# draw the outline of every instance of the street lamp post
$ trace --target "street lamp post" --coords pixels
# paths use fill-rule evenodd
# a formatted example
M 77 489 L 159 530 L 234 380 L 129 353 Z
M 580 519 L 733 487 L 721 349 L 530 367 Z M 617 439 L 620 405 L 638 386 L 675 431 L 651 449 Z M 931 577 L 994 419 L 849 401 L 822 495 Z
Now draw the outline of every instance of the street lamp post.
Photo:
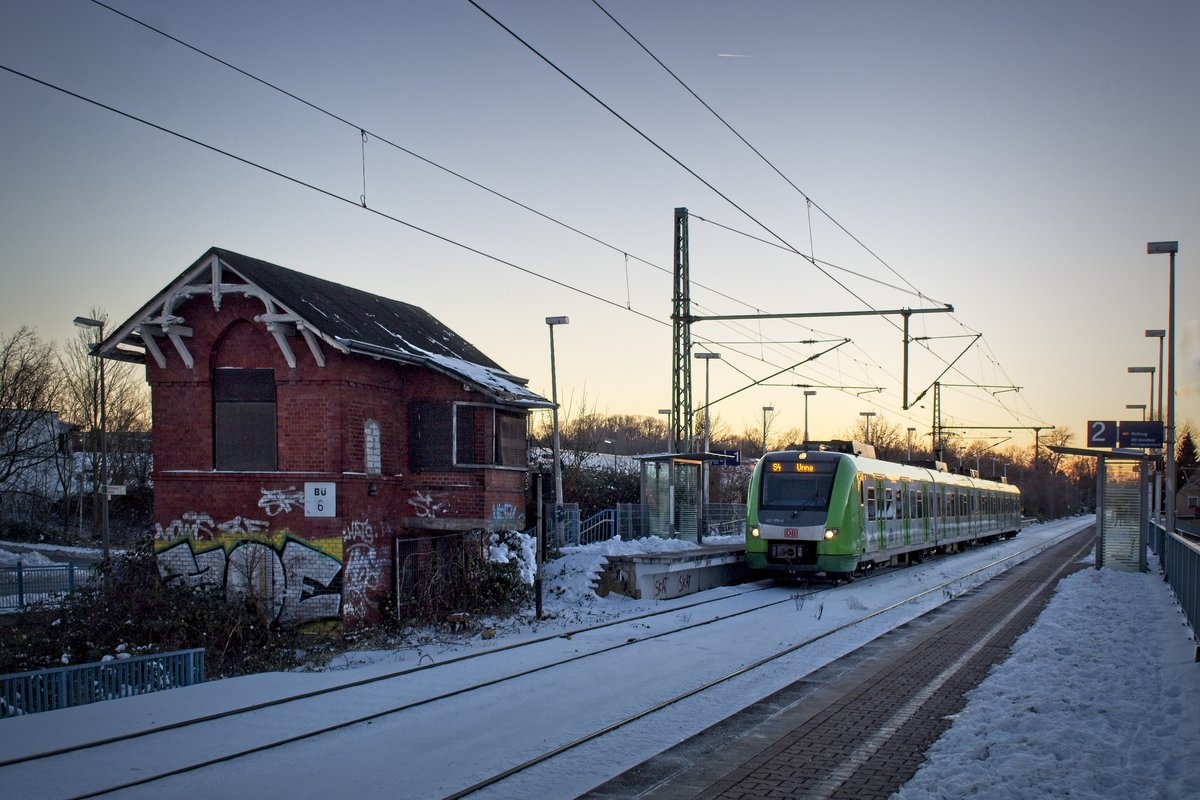
M 870 423 L 871 417 L 875 416 L 877 412 L 860 412 L 860 416 L 865 417 L 866 419 L 865 436 L 866 440 L 865 444 L 871 444 L 870 433 Z
M 816 390 L 806 390 L 803 392 L 804 396 L 805 407 L 804 428 L 804 442 L 806 445 L 809 440 L 809 423 L 808 410 L 809 398 L 816 395 Z
M 555 325 L 567 325 L 570 319 L 566 316 L 545 317 L 545 321 L 549 328 L 549 334 L 553 406 L 552 415 L 553 437 L 553 466 L 555 485 L 555 522 L 556 526 L 560 523 L 559 516 L 559 510 L 562 504 L 562 482 L 559 421 L 557 396 L 554 330 Z
M 1149 374 L 1149 390 L 1150 394 L 1149 399 L 1149 408 L 1153 410 L 1154 404 L 1154 379 L 1155 367 L 1128 367 L 1127 370 L 1129 374 Z
M 705 361 L 705 404 L 704 409 L 705 413 L 704 432 L 704 452 L 708 453 L 710 446 L 711 422 L 711 411 L 709 407 L 710 400 L 709 387 L 709 373 L 711 361 L 716 360 L 721 358 L 721 354 L 714 352 L 701 352 L 695 354 L 695 357 Z
M 769 412 L 774 412 L 774 407 L 770 406 L 762 406 L 763 416 L 763 440 L 762 451 L 765 456 L 767 449 L 767 430 L 768 418 L 767 416 Z
M 1148 338 L 1159 338 L 1158 389 L 1158 399 L 1157 421 L 1163 421 L 1163 363 L 1165 330 L 1161 329 L 1147 329 L 1144 335 Z M 1155 419 L 1155 413 L 1152 405 L 1149 411 L 1150 419 Z
M 99 360 L 101 454 L 101 490 L 102 494 L 101 507 L 102 545 L 103 559 L 108 560 L 110 556 L 109 491 L 107 427 L 107 415 L 105 361 L 101 356 Z M 98 343 L 104 340 L 104 321 L 80 316 L 73 320 L 74 325 L 83 329 L 96 329 L 98 333 Z M 89 350 L 95 355 L 95 347 Z
M 610 449 L 612 460 L 613 467 L 615 471 L 617 465 L 615 447 L 615 439 L 604 438 L 603 443 L 610 446 Z
M 1169 301 L 1167 339 L 1167 394 L 1166 429 L 1167 434 L 1166 457 L 1166 516 L 1167 532 L 1174 532 L 1176 523 L 1175 510 L 1176 476 L 1175 453 L 1174 387 L 1175 373 L 1174 365 L 1175 351 L 1174 345 L 1175 331 L 1175 257 L 1178 250 L 1178 241 L 1147 242 L 1147 254 L 1169 254 Z

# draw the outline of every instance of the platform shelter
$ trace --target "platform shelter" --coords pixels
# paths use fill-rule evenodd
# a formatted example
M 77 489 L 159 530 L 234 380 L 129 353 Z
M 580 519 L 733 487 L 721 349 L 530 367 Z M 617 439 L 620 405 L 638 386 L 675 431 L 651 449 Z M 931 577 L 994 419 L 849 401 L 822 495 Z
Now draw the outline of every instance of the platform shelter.
M 1065 455 L 1097 458 L 1096 481 L 1098 542 L 1095 559 L 1096 568 L 1106 567 L 1122 571 L 1146 571 L 1146 543 L 1149 509 L 1148 457 L 1141 451 L 1125 449 L 1101 450 L 1051 446 L 1052 451 Z
M 706 524 L 705 508 L 709 500 L 708 465 L 725 460 L 725 455 L 710 453 L 665 453 L 640 456 L 641 472 L 641 529 L 647 535 L 682 539 L 702 543 Z

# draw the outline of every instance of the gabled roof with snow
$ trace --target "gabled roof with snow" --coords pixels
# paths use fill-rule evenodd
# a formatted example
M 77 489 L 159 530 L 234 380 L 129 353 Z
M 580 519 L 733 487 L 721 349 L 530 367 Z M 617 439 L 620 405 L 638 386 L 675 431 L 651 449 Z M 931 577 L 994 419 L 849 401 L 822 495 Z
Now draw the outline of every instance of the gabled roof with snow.
M 262 301 L 265 312 L 254 318 L 272 333 L 289 364 L 295 366 L 297 356 L 289 343 L 299 332 L 319 366 L 325 366 L 321 344 L 347 354 L 355 353 L 402 363 L 424 366 L 460 380 L 501 402 L 528 407 L 549 407 L 551 402 L 524 387 L 528 380 L 510 374 L 474 346 L 420 307 L 335 283 L 214 246 L 97 347 L 102 357 L 144 362 L 148 356 L 164 367 L 171 347 L 189 369 L 193 364 L 186 340 L 192 335 L 186 318 L 179 314 L 181 305 L 192 298 L 209 297 L 218 311 L 224 295 L 239 294 Z

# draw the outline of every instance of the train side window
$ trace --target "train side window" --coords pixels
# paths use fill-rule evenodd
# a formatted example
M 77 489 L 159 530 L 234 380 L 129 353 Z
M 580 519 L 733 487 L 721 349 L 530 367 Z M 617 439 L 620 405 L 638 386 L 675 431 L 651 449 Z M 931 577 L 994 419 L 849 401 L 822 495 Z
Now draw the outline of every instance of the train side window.
M 924 518 L 924 492 L 920 490 L 915 490 L 915 516 L 918 520 Z
M 893 489 L 889 487 L 884 489 L 884 504 L 883 517 L 886 519 L 894 519 L 895 517 L 894 494 Z
M 874 520 L 877 518 L 876 497 L 876 488 L 868 485 L 865 489 L 865 498 L 864 503 L 866 508 L 867 520 Z

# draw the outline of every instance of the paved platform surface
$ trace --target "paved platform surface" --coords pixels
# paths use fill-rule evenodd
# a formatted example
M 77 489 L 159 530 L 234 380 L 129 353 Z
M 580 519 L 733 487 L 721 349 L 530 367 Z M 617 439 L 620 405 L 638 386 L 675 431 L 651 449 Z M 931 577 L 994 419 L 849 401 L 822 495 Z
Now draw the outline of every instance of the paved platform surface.
M 1007 572 L 979 588 L 886 635 L 583 795 L 594 800 L 625 798 L 755 800 L 770 798 L 888 798 L 914 774 L 930 745 L 950 726 L 950 717 L 965 705 L 967 692 L 979 684 L 993 665 L 1005 660 L 1014 641 L 1032 624 L 1047 602 L 1059 578 L 1086 566 L 1075 557 L 1095 538 L 1091 528 Z

